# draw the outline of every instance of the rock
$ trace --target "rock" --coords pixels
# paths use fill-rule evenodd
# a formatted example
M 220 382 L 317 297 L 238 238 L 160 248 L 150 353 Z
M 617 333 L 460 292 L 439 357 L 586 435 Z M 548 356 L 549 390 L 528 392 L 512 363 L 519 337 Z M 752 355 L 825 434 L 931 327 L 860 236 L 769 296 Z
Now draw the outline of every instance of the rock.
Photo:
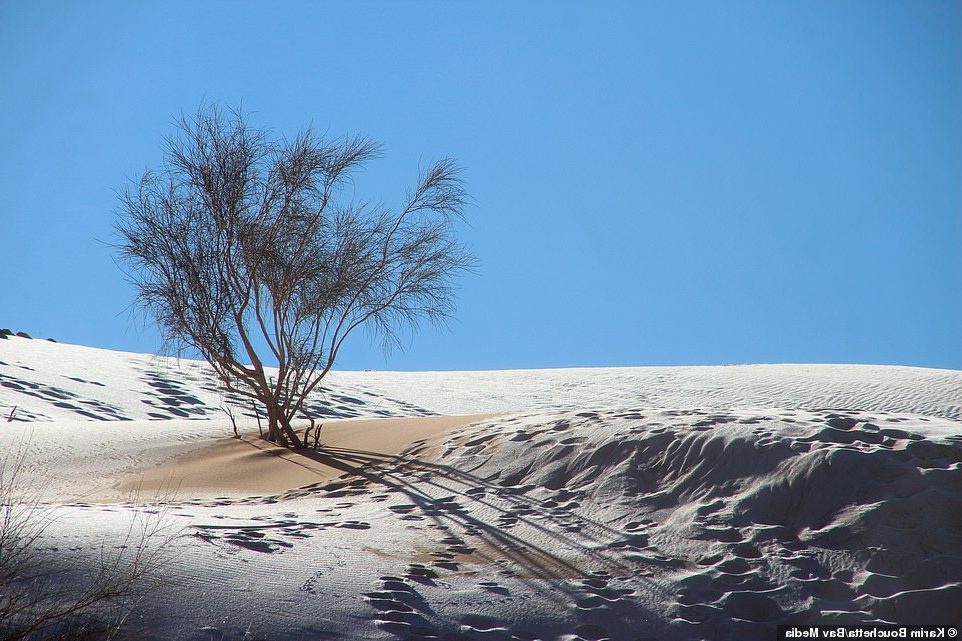
M 17 332 L 15 335 L 22 338 L 31 339 L 32 337 L 25 332 L 20 331 L 22 332 Z
M 12 331 L 6 328 L 2 328 L 1 330 L 0 328 L 0 339 L 5 339 L 9 336 L 14 334 Z

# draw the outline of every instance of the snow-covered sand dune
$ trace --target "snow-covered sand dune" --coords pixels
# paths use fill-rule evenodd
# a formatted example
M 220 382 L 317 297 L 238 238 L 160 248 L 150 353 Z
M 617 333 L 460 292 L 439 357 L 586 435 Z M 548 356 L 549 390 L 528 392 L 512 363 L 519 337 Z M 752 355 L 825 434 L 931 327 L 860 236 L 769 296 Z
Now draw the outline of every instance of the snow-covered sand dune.
M 203 365 L 10 337 L 0 343 L 0 411 L 18 420 L 0 424 L 0 446 L 27 448 L 22 479 L 61 504 L 46 540 L 53 562 L 67 568 L 96 562 L 104 541 L 121 537 L 138 505 L 93 502 L 160 469 L 172 475 L 165 516 L 176 528 L 166 590 L 153 596 L 130 632 L 132 638 L 187 639 L 241 638 L 245 629 L 264 639 L 771 639 L 776 623 L 881 622 L 959 623 L 962 607 L 962 372 L 899 367 L 791 365 L 433 373 L 337 372 L 311 411 L 325 422 L 325 448 L 280 456 L 258 450 L 256 439 L 234 440 L 220 407 L 226 403 Z M 257 457 L 243 483 L 230 473 L 209 474 L 203 491 L 185 480 L 201 466 L 238 466 L 239 457 Z M 338 419 L 432 415 L 481 415 L 416 423 L 331 422 Z M 242 430 L 257 432 L 251 415 L 242 419 Z
M 842 365 L 751 365 L 747 366 L 603 368 L 458 372 L 331 372 L 326 392 L 317 395 L 307 408 L 316 419 L 437 414 L 456 415 L 544 410 L 638 406 L 667 408 L 688 407 L 778 407 L 792 409 L 844 408 L 907 413 L 962 420 L 962 372 L 907 367 Z M 20 420 L 121 420 L 195 418 L 225 418 L 221 407 L 235 401 L 249 414 L 247 403 L 223 394 L 205 363 L 11 337 L 0 343 L 0 412 L 8 412 L 16 403 Z

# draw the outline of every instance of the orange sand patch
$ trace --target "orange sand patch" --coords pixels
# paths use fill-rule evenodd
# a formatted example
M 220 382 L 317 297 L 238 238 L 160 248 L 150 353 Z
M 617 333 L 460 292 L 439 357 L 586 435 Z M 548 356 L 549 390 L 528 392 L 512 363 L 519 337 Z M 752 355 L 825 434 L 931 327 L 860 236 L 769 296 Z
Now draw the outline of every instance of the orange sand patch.
M 255 433 L 236 437 L 217 439 L 210 444 L 177 456 L 163 465 L 151 468 L 127 470 L 114 484 L 114 489 L 97 498 L 101 502 L 133 500 L 182 500 L 190 498 L 241 497 L 274 495 L 289 490 L 332 479 L 343 474 L 344 470 L 324 463 L 311 450 L 301 451 L 276 446 L 263 440 Z M 321 432 L 321 449 L 352 450 L 374 455 L 395 455 L 416 442 L 435 437 L 448 431 L 484 419 L 489 415 L 437 416 L 379 419 L 353 419 L 325 422 Z

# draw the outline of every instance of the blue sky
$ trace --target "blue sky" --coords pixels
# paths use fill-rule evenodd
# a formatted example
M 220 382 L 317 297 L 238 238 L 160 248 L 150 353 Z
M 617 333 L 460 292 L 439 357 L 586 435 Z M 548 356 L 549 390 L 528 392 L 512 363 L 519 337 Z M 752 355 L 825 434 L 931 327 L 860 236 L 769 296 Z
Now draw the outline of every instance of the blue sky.
M 358 179 L 358 192 L 375 201 L 397 202 L 423 162 L 450 155 L 461 162 L 474 203 L 460 232 L 481 261 L 477 274 L 462 280 L 457 317 L 444 332 L 428 327 L 413 336 L 407 349 L 386 356 L 360 336 L 339 360 L 344 369 L 458 369 L 781 362 L 884 363 L 962 369 L 962 4 L 955 2 L 525 2 L 286 2 L 0 2 L 0 326 L 75 343 L 149 353 L 158 349 L 157 335 L 129 312 L 132 295 L 110 251 L 117 189 L 130 177 L 161 162 L 161 143 L 175 116 L 209 102 L 244 106 L 254 124 L 287 135 L 309 124 L 332 135 L 361 133 L 383 142 L 387 153 Z

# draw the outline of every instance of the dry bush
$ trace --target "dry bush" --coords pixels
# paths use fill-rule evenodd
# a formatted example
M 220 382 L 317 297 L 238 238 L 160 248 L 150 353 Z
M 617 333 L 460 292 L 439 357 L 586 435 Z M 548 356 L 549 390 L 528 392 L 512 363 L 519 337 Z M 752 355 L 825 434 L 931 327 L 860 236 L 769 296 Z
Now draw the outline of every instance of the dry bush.
M 77 568 L 69 567 L 77 561 L 65 556 L 69 551 L 44 547 L 44 533 L 56 517 L 54 506 L 41 504 L 31 490 L 17 483 L 17 478 L 23 468 L 25 447 L 18 452 L 0 459 L 0 641 L 37 641 L 106 640 L 116 638 L 141 600 L 159 585 L 159 571 L 171 533 L 157 510 L 135 513 L 123 541 L 109 548 L 103 543 L 98 563 Z

